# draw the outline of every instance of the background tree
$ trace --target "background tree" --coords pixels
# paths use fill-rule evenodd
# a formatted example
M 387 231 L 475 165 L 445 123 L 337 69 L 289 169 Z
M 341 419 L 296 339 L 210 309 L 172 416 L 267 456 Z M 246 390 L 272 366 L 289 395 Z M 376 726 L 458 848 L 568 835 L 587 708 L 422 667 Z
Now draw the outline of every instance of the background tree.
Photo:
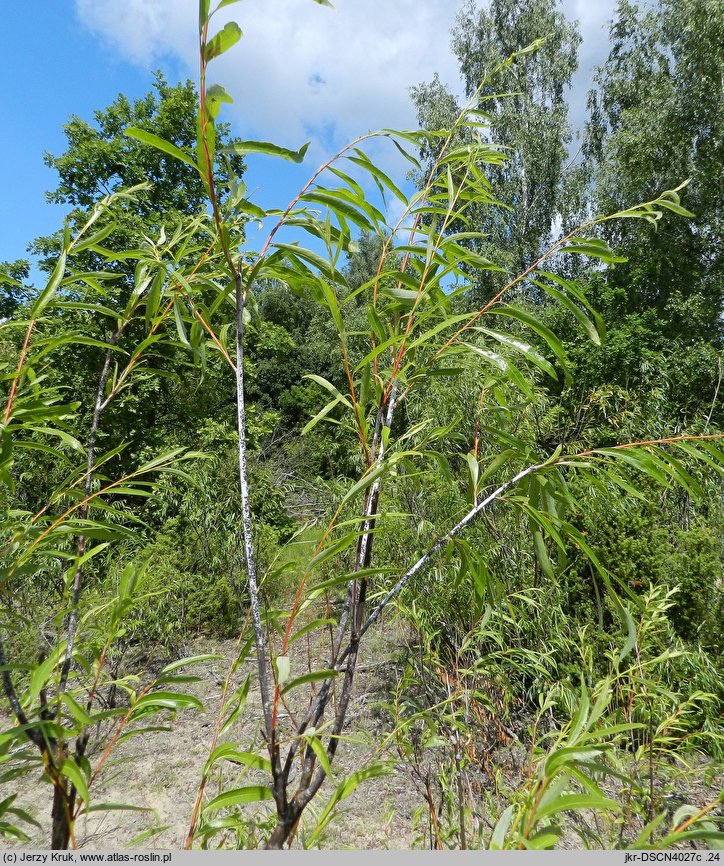
M 587 368 L 590 384 L 660 391 L 667 413 L 674 409 L 678 422 L 721 417 L 715 396 L 721 379 L 722 305 L 724 298 L 724 242 L 722 238 L 722 165 L 724 158 L 724 86 L 722 77 L 724 10 L 716 0 L 661 0 L 652 8 L 642 9 L 627 0 L 620 0 L 611 27 L 611 50 L 596 77 L 597 87 L 588 98 L 591 112 L 586 137 L 587 168 L 591 176 L 590 207 L 598 211 L 616 208 L 651 191 L 691 179 L 685 193 L 687 207 L 695 216 L 687 220 L 664 219 L 656 232 L 647 231 L 634 219 L 604 226 L 604 235 L 612 246 L 626 247 L 629 260 L 607 273 L 605 282 L 597 281 L 598 304 L 610 327 L 609 347 Z
M 477 104 L 491 141 L 503 149 L 507 158 L 502 164 L 487 167 L 486 173 L 500 202 L 512 210 L 480 209 L 471 219 L 472 226 L 487 236 L 479 251 L 516 274 L 530 264 L 550 239 L 554 224 L 567 221 L 565 168 L 569 160 L 567 147 L 571 140 L 566 93 L 576 68 L 580 36 L 577 23 L 567 21 L 555 0 L 494 0 L 483 6 L 468 0 L 458 15 L 452 33 L 452 47 L 458 59 L 466 96 L 470 97 L 486 77 L 507 58 L 545 36 L 542 47 L 501 70 L 480 89 Z M 455 115 L 458 105 L 437 77 L 432 82 L 413 89 L 412 94 L 421 125 L 427 129 L 443 127 Z M 482 295 L 489 294 L 495 278 L 488 273 Z
M 184 219 L 206 214 L 206 190 L 198 172 L 188 165 L 123 134 L 130 125 L 161 136 L 191 156 L 196 152 L 198 92 L 192 81 L 170 85 L 159 71 L 155 73 L 151 92 L 132 101 L 121 93 L 107 108 L 94 112 L 93 123 L 72 116 L 64 128 L 68 148 L 60 155 L 45 154 L 45 164 L 58 173 L 58 186 L 47 194 L 48 201 L 70 207 L 66 221 L 72 234 L 82 222 L 86 210 L 101 196 L 139 184 L 148 184 L 132 198 L 119 197 L 97 222 L 98 229 L 110 232 L 96 248 L 90 247 L 70 256 L 69 265 L 74 273 L 106 272 L 119 275 L 115 282 L 108 283 L 106 290 L 125 300 L 133 284 L 136 261 L 131 257 L 107 258 L 106 251 L 136 250 L 154 242 L 162 251 Z M 188 364 L 184 345 L 201 327 L 179 326 L 179 318 L 165 326 L 174 338 L 151 347 L 144 358 L 149 375 L 138 389 L 110 407 L 113 418 L 106 431 L 106 445 L 130 444 L 124 453 L 132 461 L 142 448 L 191 442 L 203 420 L 222 418 L 234 392 L 226 370 L 212 362 L 201 372 Z M 60 372 L 68 374 L 67 386 L 82 399 L 84 416 L 89 420 L 96 382 L 103 362 L 103 352 L 81 345 L 71 348 Z M 67 306 L 55 327 L 78 328 L 103 341 L 113 333 L 108 319 Z M 50 269 L 64 239 L 62 230 L 52 235 L 34 240 L 29 249 L 41 258 L 41 268 Z M 220 196 L 226 198 L 229 173 L 240 179 L 245 168 L 241 155 L 219 155 L 216 166 L 220 177 Z M 209 242 L 202 218 L 194 235 L 185 239 L 186 247 L 176 246 L 174 255 L 194 261 Z M 95 295 L 80 280 L 65 297 L 70 303 L 83 304 Z M 119 339 L 120 350 L 136 341 L 138 325 L 134 322 Z M 219 124 L 218 148 L 232 144 L 228 124 Z
M 530 286 L 521 301 L 527 312 L 542 317 L 561 340 L 569 359 L 573 388 L 561 377 L 542 381 L 534 399 L 506 407 L 486 431 L 484 414 L 475 422 L 489 439 L 512 417 L 511 433 L 536 447 L 584 446 L 663 436 L 665 430 L 718 430 L 722 417 L 718 393 L 721 380 L 721 190 L 722 96 L 721 5 L 664 0 L 645 14 L 626 1 L 619 4 L 611 30 L 611 53 L 596 78 L 582 164 L 568 170 L 569 133 L 565 86 L 574 70 L 578 34 L 553 3 L 492 1 L 481 8 L 469 2 L 458 17 L 452 36 L 467 94 L 510 51 L 547 35 L 542 48 L 506 69 L 485 89 L 490 139 L 510 147 L 508 162 L 485 170 L 502 202 L 513 207 L 514 214 L 490 208 L 467 228 L 481 228 L 490 234 L 477 248 L 497 264 L 523 269 L 539 252 L 554 226 L 568 227 L 592 214 L 616 211 L 692 177 L 682 200 L 696 215 L 692 221 L 664 214 L 656 232 L 638 219 L 603 223 L 599 233 L 629 258 L 603 270 L 599 266 L 559 259 L 548 268 L 565 276 L 576 275 L 582 290 L 603 316 L 607 332 L 602 347 L 591 347 L 568 310 L 552 303 Z M 598 505 L 584 496 L 575 516 L 608 566 L 638 592 L 650 582 L 667 590 L 680 585 L 682 594 L 669 616 L 676 628 L 717 651 L 710 617 L 697 616 L 695 630 L 681 615 L 695 597 L 707 599 L 708 610 L 717 611 L 716 581 L 723 552 L 717 540 L 719 520 L 719 481 L 711 479 L 704 502 L 676 494 L 654 502 L 608 496 Z M 535 582 L 555 574 L 565 615 L 582 622 L 591 611 L 590 628 L 598 630 L 594 574 L 573 549 L 560 561 L 539 536 L 535 549 Z M 437 78 L 412 92 L 421 123 L 431 129 L 442 127 L 457 107 L 452 95 Z M 499 274 L 484 272 L 473 297 L 478 307 L 500 283 Z M 527 561 L 502 564 L 502 573 L 525 574 Z M 475 388 L 458 400 L 474 418 Z M 516 529 L 510 524 L 504 531 L 513 550 Z M 655 567 L 640 553 L 659 550 Z M 518 91 L 511 97 L 494 98 L 495 92 Z M 423 511 L 435 511 L 434 501 L 426 503 Z M 647 485 L 643 499 L 656 496 Z
M 152 132 L 193 156 L 197 134 L 196 122 L 197 89 L 191 80 L 170 86 L 161 72 L 155 72 L 151 91 L 143 97 L 131 101 L 121 93 L 106 109 L 95 111 L 93 124 L 74 116 L 64 126 L 68 147 L 61 155 L 45 154 L 44 164 L 58 172 L 59 182 L 56 189 L 47 193 L 48 202 L 70 206 L 68 220 L 71 228 L 77 225 L 85 209 L 100 197 L 118 189 L 149 181 L 150 187 L 131 202 L 114 209 L 113 216 L 116 222 L 111 243 L 115 249 L 129 249 L 138 246 L 146 235 L 155 236 L 163 225 L 170 234 L 180 215 L 198 214 L 206 208 L 205 188 L 199 174 L 187 165 L 124 135 L 124 130 L 131 125 Z M 36 239 L 31 246 L 32 252 L 45 258 L 57 254 L 60 247 L 60 233 Z M 227 179 L 226 158 L 237 177 L 242 177 L 244 165 L 241 157 L 234 155 L 217 160 L 221 179 Z M 77 258 L 78 267 L 90 269 L 99 265 L 98 256 L 88 250 L 84 256 Z M 219 149 L 231 143 L 228 124 L 219 124 Z
M 0 318 L 10 317 L 18 305 L 26 303 L 29 297 L 29 291 L 24 285 L 29 277 L 30 265 L 29 260 L 19 259 L 12 262 L 0 262 Z
M 548 324 L 563 336 L 576 373 L 574 388 L 553 399 L 543 424 L 557 441 L 612 442 L 625 438 L 654 438 L 666 430 L 704 432 L 721 429 L 722 331 L 721 313 L 723 280 L 721 165 L 723 151 L 722 71 L 724 60 L 721 43 L 724 14 L 720 3 L 663 0 L 645 9 L 624 0 L 618 3 L 610 29 L 611 47 L 607 60 L 596 73 L 596 89 L 590 94 L 583 169 L 588 179 L 584 205 L 591 213 L 618 209 L 653 190 L 691 178 L 690 183 L 672 203 L 674 211 L 683 205 L 694 215 L 684 220 L 665 215 L 654 230 L 635 218 L 601 225 L 601 235 L 629 258 L 602 272 L 592 268 L 582 277 L 590 296 L 606 322 L 607 336 L 595 353 L 561 320 L 559 311 L 549 311 Z M 659 497 L 644 482 L 641 497 L 624 496 L 601 503 L 587 502 L 577 516 L 606 563 L 638 592 L 649 584 L 668 590 L 679 588 L 667 617 L 676 631 L 709 650 L 715 666 L 722 650 L 713 623 L 721 607 L 721 480 L 708 474 L 702 498 L 680 494 Z M 581 587 L 588 583 L 587 605 L 593 603 L 590 568 L 574 560 L 563 576 L 571 607 L 582 605 Z

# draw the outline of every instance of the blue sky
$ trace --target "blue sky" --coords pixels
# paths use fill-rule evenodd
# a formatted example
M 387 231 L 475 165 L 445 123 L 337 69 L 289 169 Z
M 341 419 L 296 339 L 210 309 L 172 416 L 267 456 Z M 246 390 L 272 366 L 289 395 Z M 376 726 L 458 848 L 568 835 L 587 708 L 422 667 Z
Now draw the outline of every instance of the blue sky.
M 461 2 L 451 0 L 336 0 L 334 12 L 305 0 L 248 0 L 225 9 L 243 27 L 245 39 L 212 67 L 213 77 L 224 84 L 236 101 L 226 115 L 236 135 L 261 138 L 296 148 L 310 138 L 312 142 L 304 167 L 295 167 L 259 160 L 251 161 L 246 180 L 261 205 L 283 206 L 323 158 L 356 134 L 384 126 L 405 128 L 415 124 L 407 92 L 408 87 L 431 78 L 435 71 L 455 90 L 458 84 L 456 63 L 448 48 L 448 32 Z M 3 78 L 6 83 L 0 151 L 0 189 L 4 216 L 0 241 L 0 261 L 24 257 L 26 244 L 33 238 L 54 231 L 62 222 L 63 208 L 46 204 L 43 193 L 56 185 L 55 173 L 43 165 L 43 152 L 61 153 L 65 146 L 62 124 L 73 114 L 87 120 L 122 92 L 132 99 L 150 90 L 153 69 L 160 68 L 171 82 L 195 76 L 196 0 L 37 0 L 33 4 L 6 3 L 2 36 Z M 573 120 L 581 122 L 593 64 L 602 62 L 607 50 L 606 26 L 614 0 L 565 0 L 563 7 L 569 17 L 579 18 L 584 38 L 580 66 L 571 96 Z M 395 156 L 378 152 L 375 157 L 395 168 Z
M 11 260 L 25 256 L 25 246 L 34 237 L 54 231 L 62 223 L 63 208 L 47 205 L 43 192 L 56 186 L 57 176 L 43 164 L 43 152 L 63 152 L 65 141 L 61 127 L 72 113 L 89 120 L 94 110 L 108 105 L 120 90 L 141 95 L 150 88 L 151 71 L 130 63 L 117 52 L 108 50 L 95 34 L 79 25 L 71 0 L 41 0 L 31 6 L 15 2 L 5 7 L 2 37 L 3 79 L 6 83 L 2 106 L 3 117 L 0 144 L 0 194 L 3 205 L 2 232 L 0 236 L 0 260 Z

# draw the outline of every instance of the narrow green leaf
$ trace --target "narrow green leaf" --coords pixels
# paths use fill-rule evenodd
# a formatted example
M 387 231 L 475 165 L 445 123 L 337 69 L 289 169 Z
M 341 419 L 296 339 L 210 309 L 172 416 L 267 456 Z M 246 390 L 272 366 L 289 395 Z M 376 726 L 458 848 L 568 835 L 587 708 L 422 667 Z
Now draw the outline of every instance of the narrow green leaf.
M 476 328 L 476 330 L 493 338 L 501 344 L 510 348 L 519 353 L 541 370 L 554 379 L 558 378 L 554 367 L 533 347 L 527 343 L 500 332 L 491 330 L 487 328 Z
M 256 141 L 238 141 L 221 150 L 225 153 L 234 153 L 240 155 L 259 154 L 277 157 L 296 163 L 302 163 L 310 143 L 306 143 L 297 151 L 281 147 L 270 142 Z
M 178 297 L 175 297 L 173 304 L 173 313 L 179 339 L 183 345 L 190 349 L 191 345 L 187 335 L 182 313 L 181 308 L 181 303 Z
M 41 663 L 34 669 L 31 675 L 28 696 L 29 703 L 33 704 L 50 678 L 53 674 L 60 659 L 65 652 L 65 643 L 62 646 L 58 647 Z
M 342 195 L 340 190 L 333 190 L 315 189 L 306 193 L 301 197 L 303 201 L 324 206 L 338 217 L 343 217 L 364 230 L 374 231 L 375 227 L 372 221 L 363 211 L 358 204 L 353 204 Z
M 335 407 L 345 400 L 344 396 L 340 395 L 332 400 L 309 421 L 304 427 L 301 432 L 301 435 L 305 435 L 330 413 Z M 340 423 L 333 419 L 328 419 L 334 423 Z
M 346 574 L 330 578 L 317 584 L 308 591 L 307 597 L 309 601 L 313 600 L 324 593 L 328 590 L 340 585 L 347 583 L 352 579 L 352 576 Z
M 73 252 L 79 252 L 89 248 L 99 243 L 112 234 L 116 227 L 115 220 L 107 226 L 86 238 L 73 245 Z
M 321 275 L 339 285 L 346 286 L 346 281 L 342 273 L 329 264 L 325 259 L 308 249 L 293 244 L 275 243 L 275 248 L 286 253 L 290 261 L 295 267 L 300 269 L 304 268 L 303 262 L 307 263 L 318 270 Z M 309 278 L 309 269 L 303 274 L 306 282 Z M 278 276 L 283 281 L 286 274 Z
M 562 833 L 561 829 L 554 825 L 550 825 L 527 839 L 523 839 L 523 844 L 526 850 L 545 850 L 554 848 Z
M 120 318 L 118 311 L 105 306 L 97 304 L 91 304 L 83 302 L 64 301 L 60 301 L 56 304 L 58 309 L 80 310 L 96 313 L 116 319 Z
M 232 806 L 271 799 L 272 794 L 269 788 L 265 786 L 255 785 L 227 791 L 216 797 L 207 805 L 204 811 L 207 814 L 215 812 L 223 808 L 227 808 Z
M 89 800 L 89 795 L 87 783 L 85 776 L 80 768 L 72 758 L 66 758 L 63 762 L 60 770 L 61 774 L 70 780 L 76 789 L 81 800 L 87 804 Z
M 269 759 L 253 753 L 244 751 L 240 751 L 231 743 L 223 743 L 214 749 L 208 759 L 203 770 L 203 775 L 205 778 L 214 764 L 221 760 L 225 760 L 245 766 L 263 770 L 267 772 L 271 772 L 271 763 Z
M 300 686 L 308 683 L 321 681 L 338 675 L 337 671 L 330 669 L 313 671 L 296 678 L 288 682 L 282 690 L 282 695 Z
M 148 131 L 135 127 L 127 127 L 124 132 L 126 136 L 134 138 L 159 150 L 183 162 L 201 173 L 199 168 L 189 155 L 175 145 Z
M 232 97 L 228 94 L 224 88 L 217 84 L 208 87 L 205 94 L 205 105 L 207 114 L 211 120 L 216 119 L 222 103 L 233 103 Z
M 311 621 L 301 628 L 290 637 L 289 644 L 290 644 L 307 634 L 311 632 L 329 625 L 335 625 L 335 620 L 331 619 L 324 619 L 320 618 Z
M 224 711 L 228 713 L 220 729 L 220 733 L 226 732 L 235 721 L 244 707 L 248 696 L 251 682 L 251 678 L 249 674 L 245 680 L 226 701 Z
M 541 530 L 536 529 L 533 533 L 534 546 L 536 558 L 545 577 L 551 580 L 555 580 L 555 570 L 549 556 Z
M 680 216 L 688 218 L 695 218 L 696 215 L 675 202 L 664 200 L 660 198 L 654 203 L 667 209 Z
M 350 532 L 334 540 L 321 549 L 310 561 L 308 567 L 311 568 L 319 565 L 347 548 L 359 537 L 359 532 Z
M 535 812 L 535 821 L 539 822 L 553 815 L 563 811 L 579 811 L 585 809 L 601 811 L 621 812 L 621 806 L 614 800 L 601 796 L 594 796 L 587 794 L 565 794 L 554 799 Z
M 507 379 L 513 384 L 527 397 L 531 398 L 533 393 L 531 384 L 516 366 L 511 362 L 499 354 L 475 345 L 471 343 L 463 343 L 454 350 L 468 349 L 483 359 L 491 366 L 501 380 Z
M 30 319 L 37 319 L 52 301 L 65 273 L 67 258 L 67 252 L 64 250 L 60 255 L 53 270 L 46 286 L 36 300 L 31 308 L 29 315 Z
M 208 661 L 214 661 L 222 659 L 223 656 L 216 654 L 203 654 L 190 657 L 186 657 L 173 662 L 163 668 L 160 675 L 162 675 L 170 673 L 184 667 Z
M 322 279 L 319 283 L 320 288 L 327 305 L 340 338 L 344 343 L 344 327 L 336 295 L 332 286 Z
M 93 719 L 88 713 L 67 691 L 62 694 L 62 699 L 71 715 L 80 725 L 84 726 L 93 724 Z
M 302 378 L 308 378 L 315 382 L 327 390 L 340 402 L 344 403 L 348 408 L 353 409 L 352 405 L 349 399 L 345 396 L 331 383 L 322 377 L 315 374 L 307 374 Z
M 200 700 L 193 695 L 171 692 L 158 691 L 150 693 L 141 697 L 133 706 L 133 717 L 146 712 L 157 712 L 163 709 L 181 710 L 182 709 L 193 708 L 204 713 L 204 707 Z
M 310 846 L 316 839 L 328 823 L 336 805 L 350 795 L 362 782 L 389 773 L 388 769 L 379 762 L 369 767 L 352 773 L 341 782 L 335 790 L 318 819 L 317 825 L 307 841 Z
M 492 308 L 489 314 L 500 315 L 516 319 L 530 328 L 543 339 L 561 364 L 566 380 L 566 385 L 570 384 L 570 376 L 568 358 L 562 343 L 550 328 L 529 312 L 520 308 L 506 305 L 506 306 Z
M 330 780 L 334 779 L 332 770 L 327 753 L 322 743 L 319 738 L 313 735 L 304 735 L 304 739 L 309 745 L 314 752 L 325 773 Z
M 11 805 L 18 795 L 12 795 L 0 804 L 0 832 L 9 832 L 7 825 L 3 827 L 2 818 L 2 814 L 11 814 L 23 821 L 36 827 L 42 830 L 42 825 L 31 815 L 25 810 L 19 807 Z M 28 841 L 27 836 L 24 840 Z
M 201 33 L 209 15 L 210 0 L 199 0 L 199 33 Z
M 544 768 L 545 775 L 550 778 L 554 776 L 562 767 L 592 760 L 602 754 L 603 749 L 591 747 L 586 748 L 574 747 L 555 750 L 548 758 L 545 763 Z M 575 737 L 570 738 L 575 740 Z
M 143 812 L 153 812 L 154 810 L 150 807 L 136 806 L 136 805 L 121 803 L 107 802 L 93 805 L 88 807 L 86 811 L 89 813 L 98 812 L 122 811 Z
M 627 640 L 619 655 L 619 663 L 631 652 L 635 645 L 638 637 L 636 626 L 631 615 L 625 606 L 619 603 L 617 606 L 624 626 L 627 632 Z
M 607 264 L 626 262 L 628 258 L 615 255 L 608 245 L 603 240 L 597 239 L 572 238 L 568 244 L 559 250 L 560 253 L 570 253 L 583 255 L 598 258 Z
M 347 157 L 348 160 L 362 167 L 375 178 L 385 187 L 393 193 L 403 204 L 407 205 L 407 198 L 399 188 L 388 176 L 369 160 L 362 151 L 356 149 L 357 157 Z
M 490 850 L 503 850 L 505 844 L 505 840 L 513 818 L 514 808 L 511 804 L 504 811 L 501 815 L 494 829 L 489 846 Z
M 391 466 L 391 460 L 387 459 L 379 464 L 371 471 L 362 476 L 347 492 L 344 496 L 341 504 L 346 503 L 361 491 L 365 489 L 383 474 L 389 470 Z
M 531 281 L 552 297 L 562 306 L 572 314 L 588 335 L 590 340 L 597 346 L 601 346 L 601 337 L 597 328 L 593 321 L 563 292 L 547 284 L 537 280 Z

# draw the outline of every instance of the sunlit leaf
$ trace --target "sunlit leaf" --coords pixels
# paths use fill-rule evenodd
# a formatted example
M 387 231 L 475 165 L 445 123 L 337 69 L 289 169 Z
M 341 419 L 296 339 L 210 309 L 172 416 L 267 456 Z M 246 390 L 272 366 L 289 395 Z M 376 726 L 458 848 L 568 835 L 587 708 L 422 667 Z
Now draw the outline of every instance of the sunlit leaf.
M 194 161 L 185 152 L 175 145 L 148 131 L 135 127 L 127 127 L 124 132 L 126 136 L 134 138 L 159 150 L 183 162 L 198 171 L 198 167 Z
M 234 22 L 228 22 L 221 31 L 214 35 L 208 42 L 205 49 L 204 59 L 208 62 L 214 58 L 224 53 L 236 43 L 242 37 L 242 32 L 238 25 Z
M 203 810 L 208 814 L 216 812 L 223 808 L 271 799 L 272 794 L 268 787 L 259 785 L 253 785 L 227 791 L 212 799 Z
M 309 142 L 305 143 L 298 151 L 291 150 L 274 144 L 269 142 L 259 141 L 235 141 L 234 143 L 222 149 L 223 153 L 231 153 L 239 155 L 259 154 L 277 157 L 289 161 L 296 163 L 302 162 L 309 146 Z

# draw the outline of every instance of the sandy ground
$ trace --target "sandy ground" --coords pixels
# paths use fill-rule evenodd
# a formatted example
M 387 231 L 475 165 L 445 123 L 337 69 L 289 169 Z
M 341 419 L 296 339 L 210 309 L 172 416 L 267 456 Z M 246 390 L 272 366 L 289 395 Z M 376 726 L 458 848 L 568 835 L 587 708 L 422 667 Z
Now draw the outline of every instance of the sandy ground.
M 183 847 L 213 733 L 222 684 L 234 649 L 234 643 L 199 641 L 187 648 L 188 654 L 219 653 L 222 660 L 202 663 L 191 670 L 201 681 L 182 687 L 202 700 L 207 712 L 183 711 L 166 719 L 168 731 L 131 737 L 114 750 L 92 790 L 92 803 L 123 803 L 141 807 L 146 811 L 103 811 L 80 817 L 76 825 L 76 842 L 80 849 L 118 849 L 130 844 L 147 849 L 178 849 Z M 336 816 L 317 842 L 323 848 L 406 849 L 420 846 L 420 822 L 414 816 L 424 813 L 424 799 L 408 767 L 400 759 L 392 744 L 376 752 L 391 728 L 390 715 L 381 707 L 405 657 L 400 635 L 390 637 L 389 631 L 383 643 L 378 632 L 362 651 L 343 742 L 334 765 L 336 782 L 375 759 L 387 763 L 387 775 L 364 782 L 337 807 Z M 0 798 L 18 791 L 17 805 L 26 809 L 43 825 L 41 830 L 30 829 L 32 847 L 47 848 L 49 838 L 50 787 L 30 776 L 5 787 Z M 260 695 L 252 686 L 245 708 L 220 741 L 235 743 L 240 750 L 248 750 L 253 742 L 260 753 Z M 509 787 L 520 783 L 527 763 L 525 750 L 516 744 L 499 747 L 491 762 Z M 672 802 L 672 808 L 683 800 L 703 805 L 716 797 L 722 777 L 706 778 L 703 772 L 690 774 Z M 227 762 L 206 788 L 206 802 L 221 791 L 262 780 L 254 772 L 243 776 L 238 766 Z M 315 824 L 314 813 L 321 810 L 335 787 L 327 780 L 305 821 L 297 845 Z M 480 771 L 476 783 L 482 800 L 484 789 L 495 798 L 496 782 L 494 775 Z M 292 657 L 292 677 L 305 672 L 307 660 L 301 646 Z M 560 841 L 561 848 L 580 848 L 582 843 L 571 827 Z M 234 682 L 239 684 L 256 666 L 252 658 L 237 671 Z M 243 807 L 245 815 L 259 810 L 259 803 Z M 19 847 L 13 842 L 0 840 L 0 848 Z M 90 761 L 94 767 L 101 750 L 97 748 Z M 0 716 L 0 729 L 5 728 L 8 718 Z M 233 846 L 233 838 L 228 838 L 225 845 Z
M 183 710 L 164 719 L 169 731 L 133 736 L 115 748 L 92 790 L 92 804 L 119 803 L 142 807 L 148 811 L 103 811 L 80 817 L 75 827 L 78 848 L 97 849 L 119 848 L 134 842 L 145 849 L 178 849 L 184 846 L 204 764 L 208 756 L 223 682 L 234 647 L 233 642 L 200 641 L 188 648 L 188 654 L 217 653 L 224 659 L 200 664 L 182 672 L 197 674 L 201 681 L 178 687 L 199 698 L 207 711 Z M 323 847 L 380 848 L 409 848 L 412 844 L 413 813 L 421 803 L 403 768 L 394 762 L 394 748 L 376 753 L 373 743 L 383 740 L 390 726 L 382 711 L 372 706 L 379 699 L 383 673 L 390 674 L 390 660 L 381 663 L 373 652 L 362 653 L 345 732 L 349 737 L 341 743 L 334 769 L 336 783 L 376 759 L 388 765 L 388 774 L 363 783 L 337 807 L 335 818 L 319 840 Z M 17 805 L 27 810 L 43 827 L 27 831 L 33 847 L 46 848 L 49 836 L 50 787 L 31 775 L 20 782 L 4 785 L 0 798 L 18 791 Z M 261 701 L 253 683 L 244 709 L 218 742 L 232 742 L 242 751 L 256 743 L 258 753 L 264 753 L 260 736 Z M 239 767 L 227 762 L 206 788 L 206 801 L 221 791 L 263 780 L 253 772 L 242 777 Z M 328 779 L 314 804 L 319 812 L 335 789 Z M 253 657 L 242 665 L 233 680 L 236 685 L 256 669 Z M 292 656 L 292 677 L 305 672 L 306 658 Z M 15 843 L 0 839 L 0 848 L 16 847 Z M 96 749 L 90 761 L 94 767 L 101 750 Z M 8 725 L 7 715 L 0 716 L 0 729 Z M 314 821 L 307 820 L 307 827 L 314 827 Z

